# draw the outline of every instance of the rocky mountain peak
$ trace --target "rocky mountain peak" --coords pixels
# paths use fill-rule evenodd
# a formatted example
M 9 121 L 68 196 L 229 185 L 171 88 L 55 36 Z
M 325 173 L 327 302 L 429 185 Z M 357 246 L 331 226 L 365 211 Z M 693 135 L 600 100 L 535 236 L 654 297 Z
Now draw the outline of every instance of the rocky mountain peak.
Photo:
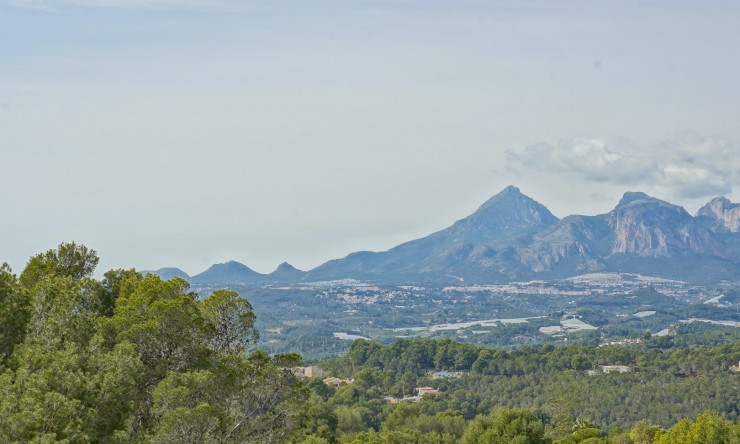
M 500 205 L 503 203 L 510 202 L 523 199 L 531 199 L 522 193 L 518 187 L 511 185 L 509 185 L 501 191 L 490 198 L 479 207 L 479 211 L 493 206 Z
M 643 200 L 658 200 L 653 198 L 642 192 L 625 192 L 622 198 L 617 205 L 617 208 L 622 207 L 634 202 Z
M 490 228 L 507 229 L 515 229 L 548 226 L 558 220 L 546 207 L 533 199 L 520 192 L 519 188 L 510 185 L 480 206 L 476 212 L 459 222 L 468 221 L 476 225 L 484 225 Z
M 683 219 L 691 219 L 690 214 L 682 207 L 648 195 L 642 192 L 626 192 L 612 212 L 618 215 L 623 215 L 629 213 L 638 213 L 650 218 L 659 218 L 661 219 L 677 217 Z
M 713 219 L 720 223 L 723 228 L 734 233 L 740 231 L 740 204 L 733 203 L 728 199 L 724 197 L 716 197 L 699 209 L 696 215 L 699 216 L 705 216 Z
M 696 251 L 704 248 L 692 236 L 694 230 L 693 219 L 684 208 L 647 195 L 640 192 L 627 192 L 613 211 L 611 221 L 614 231 L 614 241 L 612 247 L 612 253 L 625 254 L 635 254 L 646 257 L 671 257 L 675 251 Z
M 700 217 L 694 218 L 682 207 L 639 192 L 627 192 L 611 212 L 593 216 L 569 216 L 560 221 L 546 207 L 522 193 L 516 186 L 508 186 L 483 204 L 472 214 L 455 222 L 452 226 L 381 252 L 360 251 L 328 262 L 306 273 L 284 262 L 268 275 L 259 274 L 236 262 L 215 265 L 191 280 L 194 285 L 221 285 L 225 283 L 249 285 L 354 279 L 383 283 L 444 283 L 464 281 L 486 283 L 539 278 L 561 278 L 583 273 L 601 271 L 662 274 L 683 279 L 686 275 L 737 280 L 740 272 L 740 235 L 738 231 L 740 206 L 724 198 L 715 198 L 698 212 Z

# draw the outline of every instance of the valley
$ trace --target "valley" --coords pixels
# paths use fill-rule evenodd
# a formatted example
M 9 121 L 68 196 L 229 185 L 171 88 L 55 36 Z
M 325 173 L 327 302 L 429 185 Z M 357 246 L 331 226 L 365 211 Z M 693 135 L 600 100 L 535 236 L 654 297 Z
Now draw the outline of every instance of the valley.
M 273 273 L 261 274 L 236 261 L 216 264 L 193 277 L 175 267 L 145 272 L 167 278 L 178 277 L 186 280 L 202 298 L 217 288 L 233 289 L 252 303 L 259 320 L 260 346 L 272 353 L 298 352 L 310 363 L 343 354 L 353 340 L 361 337 L 387 344 L 398 338 L 443 338 L 496 347 L 517 347 L 542 344 L 596 344 L 657 335 L 671 337 L 689 320 L 702 319 L 706 328 L 733 328 L 740 319 L 740 221 L 740 205 L 718 196 L 691 215 L 683 208 L 640 192 L 626 192 L 611 212 L 593 216 L 572 215 L 558 219 L 544 205 L 521 193 L 517 187 L 509 186 L 483 203 L 475 212 L 440 231 L 381 252 L 358 251 L 305 272 L 283 262 Z
M 562 345 L 573 344 L 597 345 L 632 338 L 673 337 L 688 320 L 705 320 L 704 329 L 733 329 L 740 321 L 740 284 L 726 283 L 709 286 L 632 274 L 598 273 L 561 280 L 517 282 L 502 284 L 446 286 L 386 286 L 349 280 L 308 284 L 254 287 L 242 285 L 228 286 L 244 296 L 251 302 L 258 317 L 257 327 L 261 336 L 260 346 L 272 353 L 299 352 L 308 363 L 343 354 L 351 344 L 351 340 L 360 337 L 388 344 L 399 338 L 448 338 L 473 344 L 511 348 L 544 344 Z M 201 294 L 208 294 L 210 287 L 193 286 Z

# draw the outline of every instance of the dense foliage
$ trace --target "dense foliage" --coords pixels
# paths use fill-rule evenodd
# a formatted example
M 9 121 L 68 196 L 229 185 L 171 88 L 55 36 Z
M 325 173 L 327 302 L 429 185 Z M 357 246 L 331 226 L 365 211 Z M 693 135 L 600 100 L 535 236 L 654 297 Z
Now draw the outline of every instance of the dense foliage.
M 246 347 L 256 339 L 253 310 L 248 302 L 231 291 L 217 291 L 202 301 L 188 291 L 188 284 L 180 279 L 165 281 L 151 275 L 144 277 L 133 270 L 113 270 L 100 281 L 90 278 L 99 259 L 93 250 L 71 243 L 32 258 L 18 279 L 5 264 L 0 270 L 0 366 L 0 443 L 98 443 L 174 443 L 281 442 L 296 429 L 303 392 L 294 377 L 280 368 L 297 363 L 295 356 L 270 357 L 263 351 L 246 354 Z
M 661 442 L 740 442 L 736 425 L 740 396 L 737 392 L 738 376 L 727 370 L 740 359 L 740 343 L 663 349 L 650 345 L 642 348 L 573 346 L 558 348 L 550 346 L 512 350 L 497 350 L 446 340 L 416 340 L 399 340 L 388 346 L 361 340 L 355 341 L 347 355 L 323 364 L 331 374 L 355 379 L 353 383 L 311 398 L 313 411 L 333 412 L 337 423 L 330 433 L 314 426 L 329 442 L 336 437 L 342 442 L 440 442 L 499 442 L 489 436 L 478 441 L 465 437 L 473 428 L 488 430 L 497 417 L 513 407 L 519 414 L 516 424 L 537 422 L 538 427 L 517 425 L 531 431 L 543 426 L 546 434 L 520 442 L 583 442 L 651 442 L 660 430 Z M 731 439 L 715 441 L 691 440 L 685 436 L 692 426 L 684 418 L 697 418 L 697 427 L 705 427 L 704 422 L 727 430 Z M 394 406 L 383 399 L 409 397 L 420 386 L 430 386 L 442 392 L 436 396 L 425 396 L 417 403 L 402 401 Z M 461 378 L 432 379 L 430 372 L 439 370 L 463 371 Z M 623 365 L 629 367 L 629 373 L 603 373 L 601 365 Z M 650 438 L 634 438 L 640 434 L 642 429 L 650 430 Z M 516 442 L 505 433 L 502 442 Z

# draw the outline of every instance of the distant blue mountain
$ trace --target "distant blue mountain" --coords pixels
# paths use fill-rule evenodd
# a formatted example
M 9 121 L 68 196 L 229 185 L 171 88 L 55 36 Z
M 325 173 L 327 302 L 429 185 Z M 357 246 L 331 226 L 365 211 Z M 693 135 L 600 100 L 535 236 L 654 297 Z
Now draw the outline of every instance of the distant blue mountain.
M 521 193 L 517 187 L 509 186 L 483 204 L 471 215 L 456 222 L 450 227 L 423 238 L 405 243 L 385 252 L 376 253 L 366 252 L 354 253 L 343 259 L 330 261 L 309 272 L 307 280 L 321 279 L 353 278 L 385 281 L 392 280 L 419 279 L 427 281 L 452 281 L 469 278 L 496 281 L 524 275 L 522 265 L 510 263 L 509 258 L 515 246 L 527 244 L 535 234 L 559 221 L 546 207 Z M 506 265 L 502 269 L 499 264 Z
M 267 276 L 271 281 L 286 282 L 300 281 L 306 276 L 306 272 L 298 269 L 286 262 L 282 262 L 277 268 L 277 269 L 268 275 Z
M 521 193 L 517 187 L 509 186 L 482 205 L 476 212 L 445 229 L 420 239 L 402 244 L 385 252 L 357 252 L 344 258 L 330 261 L 308 272 L 307 280 L 353 278 L 381 282 L 503 282 L 515 280 L 563 278 L 594 271 L 635 272 L 689 280 L 702 279 L 740 279 L 740 208 L 723 198 L 714 199 L 694 218 L 682 208 L 639 192 L 627 192 L 615 208 L 607 214 L 592 216 L 573 215 L 559 220 L 544 206 Z
M 167 267 L 156 270 L 150 271 L 142 271 L 142 275 L 151 274 L 157 275 L 164 280 L 168 280 L 177 277 L 182 278 L 186 280 L 190 280 L 190 276 L 186 273 L 180 269 L 175 267 Z
M 259 282 L 263 280 L 265 275 L 256 272 L 245 265 L 235 261 L 230 261 L 225 263 L 215 264 L 203 272 L 192 277 L 189 281 L 194 284 L 251 284 Z
M 563 278 L 595 271 L 642 273 L 686 280 L 740 279 L 740 206 L 724 198 L 713 199 L 693 217 L 681 207 L 639 192 L 627 192 L 611 212 L 594 216 L 571 215 L 559 220 L 546 207 L 522 193 L 517 187 L 509 186 L 488 200 L 469 216 L 440 231 L 382 252 L 361 251 L 327 262 L 305 273 L 284 262 L 269 275 L 260 274 L 237 262 L 217 264 L 188 280 L 195 284 L 267 284 L 325 280 L 356 279 L 380 283 L 489 283 L 529 279 Z

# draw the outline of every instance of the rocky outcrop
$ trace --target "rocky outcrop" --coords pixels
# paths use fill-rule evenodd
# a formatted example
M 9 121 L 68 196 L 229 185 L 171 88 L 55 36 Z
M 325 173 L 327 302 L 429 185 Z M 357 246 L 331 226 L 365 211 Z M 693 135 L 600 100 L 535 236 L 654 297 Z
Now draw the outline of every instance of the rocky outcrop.
M 703 216 L 711 219 L 717 222 L 719 226 L 723 229 L 733 233 L 738 233 L 740 230 L 740 204 L 735 204 L 724 197 L 717 197 L 698 210 L 697 217 Z
M 595 271 L 601 268 L 594 259 L 604 255 L 604 245 L 603 239 L 609 235 L 610 229 L 604 217 L 574 215 L 565 218 L 542 232 L 535 235 L 533 241 L 526 247 L 519 249 L 520 260 L 535 272 L 543 272 L 551 270 L 559 264 L 573 257 L 583 258 L 584 266 L 591 271 Z
M 609 223 L 613 229 L 614 238 L 611 252 L 617 254 L 633 254 L 652 257 L 670 257 L 674 252 L 688 250 L 698 252 L 704 248 L 703 242 L 698 242 L 692 237 L 698 234 L 694 226 L 692 217 L 683 208 L 649 196 L 643 193 L 627 192 L 615 209 L 608 215 Z

